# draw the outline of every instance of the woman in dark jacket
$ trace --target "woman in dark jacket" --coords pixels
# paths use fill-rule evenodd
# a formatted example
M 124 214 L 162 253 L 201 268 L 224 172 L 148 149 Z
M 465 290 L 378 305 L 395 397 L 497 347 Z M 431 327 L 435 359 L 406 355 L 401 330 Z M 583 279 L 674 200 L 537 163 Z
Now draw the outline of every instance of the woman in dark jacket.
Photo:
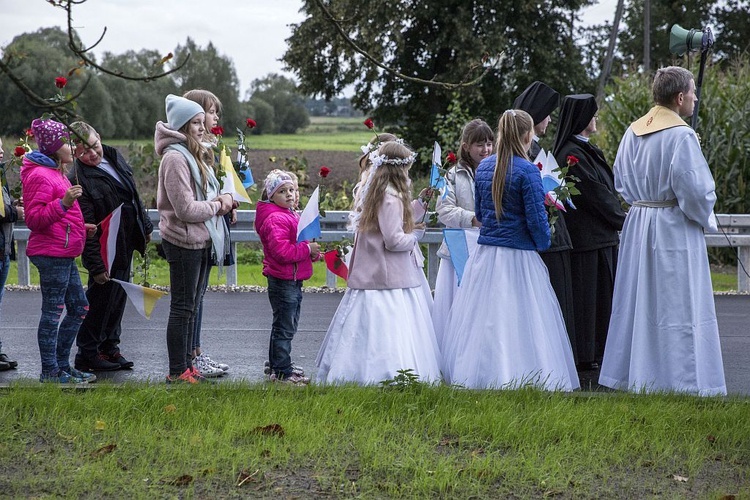
M 553 152 L 556 160 L 560 166 L 570 165 L 568 174 L 578 178 L 576 186 L 581 192 L 572 199 L 576 208 L 563 214 L 573 247 L 571 255 L 575 338 L 570 341 L 574 347 L 576 362 L 580 370 L 597 369 L 602 359 L 608 330 L 617 260 L 618 234 L 624 222 L 625 215 L 614 187 L 613 173 L 601 150 L 589 142 L 589 137 L 596 132 L 597 106 L 594 96 L 589 94 L 568 95 L 563 99 Z

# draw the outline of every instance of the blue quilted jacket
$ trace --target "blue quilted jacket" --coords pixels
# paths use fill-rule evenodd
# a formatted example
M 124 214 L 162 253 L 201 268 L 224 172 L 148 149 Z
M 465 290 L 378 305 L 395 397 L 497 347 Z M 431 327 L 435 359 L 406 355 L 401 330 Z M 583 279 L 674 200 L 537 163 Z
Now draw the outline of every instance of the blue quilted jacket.
M 544 191 L 538 168 L 530 162 L 514 155 L 512 168 L 508 170 L 502 203 L 503 209 L 503 216 L 500 221 L 497 220 L 492 196 L 492 180 L 495 169 L 496 155 L 484 159 L 478 166 L 475 177 L 475 210 L 477 218 L 482 224 L 478 243 L 487 245 L 502 246 L 526 250 L 544 250 L 550 247 L 550 233 L 546 211 L 544 205 Z

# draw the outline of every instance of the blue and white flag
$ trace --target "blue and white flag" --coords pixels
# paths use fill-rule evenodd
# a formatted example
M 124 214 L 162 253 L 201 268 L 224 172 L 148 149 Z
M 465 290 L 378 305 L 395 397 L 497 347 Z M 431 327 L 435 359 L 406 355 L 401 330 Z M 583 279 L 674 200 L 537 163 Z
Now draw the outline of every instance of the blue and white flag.
M 435 141 L 432 158 L 432 163 L 430 175 L 430 187 L 444 195 L 446 194 L 444 189 L 446 185 L 445 178 L 441 176 L 440 169 L 442 165 L 442 161 L 441 157 L 442 153 L 441 148 L 438 142 Z
M 319 208 L 319 185 L 312 194 L 300 217 L 297 230 L 297 242 L 308 241 L 316 238 L 320 238 L 322 234 L 321 232 Z
M 443 228 L 444 239 L 450 254 L 450 258 L 455 270 L 457 278 L 457 285 L 461 285 L 462 278 L 467 261 L 477 248 L 479 233 L 478 229 L 461 229 Z

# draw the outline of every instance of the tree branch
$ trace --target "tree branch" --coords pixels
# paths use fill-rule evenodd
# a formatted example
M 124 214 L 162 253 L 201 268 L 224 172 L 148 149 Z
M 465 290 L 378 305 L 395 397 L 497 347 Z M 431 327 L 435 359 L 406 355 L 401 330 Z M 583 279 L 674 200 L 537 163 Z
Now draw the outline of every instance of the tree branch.
M 68 34 L 69 40 L 68 45 L 72 52 L 82 60 L 86 65 L 96 69 L 105 74 L 132 81 L 141 81 L 148 82 L 171 74 L 179 70 L 188 62 L 190 56 L 188 53 L 186 58 L 179 65 L 168 71 L 161 73 L 143 76 L 133 76 L 110 70 L 98 64 L 85 53 L 90 50 L 101 42 L 106 32 L 107 28 L 105 27 L 99 39 L 91 46 L 87 48 L 78 45 L 75 40 L 73 35 L 74 31 L 72 24 L 72 6 L 82 4 L 88 0 L 59 0 L 56 2 L 48 0 L 54 5 L 63 8 L 67 13 L 67 18 Z M 165 57 L 162 61 L 164 62 L 172 57 Z
M 339 22 L 325 5 L 322 0 L 315 0 L 315 2 L 321 10 L 326 18 L 335 28 L 349 46 L 371 63 L 398 78 L 403 80 L 430 86 L 440 87 L 449 90 L 454 90 L 475 85 L 490 72 L 494 65 L 487 66 L 482 73 L 476 78 L 470 81 L 464 81 L 457 83 L 453 83 L 434 80 L 428 80 L 420 78 L 408 76 L 390 67 L 370 54 L 365 50 L 358 46 L 356 42 L 350 38 Z M 499 54 L 495 61 L 501 60 Z

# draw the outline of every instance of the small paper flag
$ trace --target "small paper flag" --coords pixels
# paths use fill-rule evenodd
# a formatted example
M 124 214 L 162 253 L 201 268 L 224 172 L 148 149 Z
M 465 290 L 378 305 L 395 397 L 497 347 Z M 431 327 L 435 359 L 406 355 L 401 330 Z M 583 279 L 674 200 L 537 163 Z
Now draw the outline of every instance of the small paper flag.
M 119 283 L 124 289 L 129 299 L 139 313 L 147 319 L 149 319 L 158 300 L 167 295 L 167 293 L 151 288 L 116 279 L 112 279 L 112 281 Z

